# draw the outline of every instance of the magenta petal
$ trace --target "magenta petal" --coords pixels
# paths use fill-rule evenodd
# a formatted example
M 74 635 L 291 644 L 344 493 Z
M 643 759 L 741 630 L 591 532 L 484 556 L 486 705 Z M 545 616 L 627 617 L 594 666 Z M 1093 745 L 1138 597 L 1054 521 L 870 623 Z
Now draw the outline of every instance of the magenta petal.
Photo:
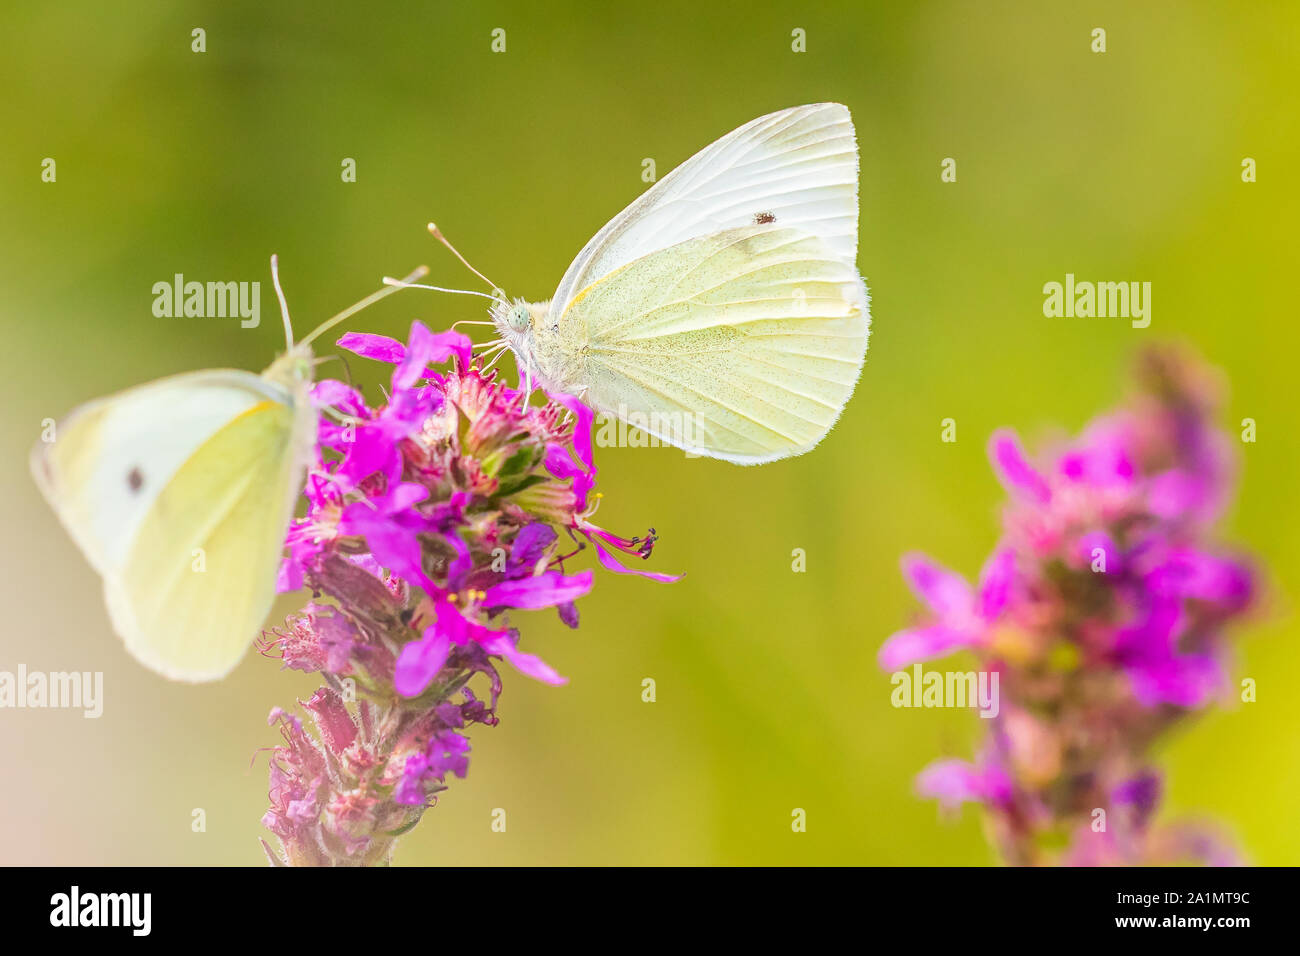
M 562 480 L 576 477 L 588 473 L 573 458 L 570 452 L 565 446 L 558 444 L 547 445 L 544 461 L 546 467 L 554 477 Z
M 562 480 L 573 478 L 572 489 L 574 496 L 573 510 L 580 513 L 586 510 L 587 497 L 595 482 L 595 471 L 576 463 L 566 446 L 558 444 L 551 444 L 547 446 L 544 462 L 546 468 L 553 476 Z
M 616 573 L 638 575 L 662 582 L 674 582 L 680 580 L 685 574 L 673 575 L 644 571 L 625 567 L 607 551 L 593 538 L 589 538 L 596 550 L 600 563 L 607 569 Z
M 1005 773 L 996 767 L 981 768 L 967 762 L 955 759 L 933 762 L 919 774 L 916 780 L 917 791 L 923 796 L 938 799 L 942 805 L 952 808 L 966 801 L 985 803 L 1002 802 L 1010 796 L 1011 784 Z
M 1057 471 L 1072 481 L 1087 483 L 1093 487 L 1126 486 L 1133 482 L 1137 470 L 1133 459 L 1135 441 L 1131 426 L 1122 420 L 1100 419 L 1089 427 L 1076 445 L 1059 457 L 1056 464 Z
M 1047 503 L 1051 498 L 1051 491 L 1045 479 L 1029 462 L 1024 454 L 1014 433 L 1006 428 L 994 433 L 989 443 L 989 454 L 991 461 L 1003 484 L 1008 490 L 1019 493 L 1041 503 Z
M 1172 655 L 1186 623 L 1186 617 L 1181 600 L 1173 596 L 1157 594 L 1149 594 L 1145 602 L 1145 606 L 1136 620 L 1116 630 L 1114 637 L 1114 648 L 1121 661 L 1130 662 L 1164 661 Z
M 417 381 L 426 376 L 427 367 L 431 364 L 441 364 L 454 354 L 459 359 L 462 368 L 468 367 L 472 343 L 470 339 L 461 333 L 450 331 L 434 334 L 418 320 L 412 323 L 408 348 L 400 364 L 393 374 L 392 382 L 395 392 L 411 388 Z
M 291 557 L 282 560 L 277 574 L 276 593 L 286 593 L 296 591 L 303 587 L 303 575 L 301 566 Z
M 1208 478 L 1180 469 L 1171 469 L 1152 477 L 1147 484 L 1147 502 L 1151 512 L 1159 517 L 1170 520 L 1194 516 L 1210 496 L 1210 484 Z
M 571 602 L 563 604 L 559 605 L 558 610 L 558 614 L 563 623 L 574 630 L 579 627 L 579 613 L 575 604 Z
M 587 473 L 586 469 L 575 461 L 567 447 L 554 443 L 547 446 L 544 462 L 547 468 L 555 477 L 563 480 Z
M 979 616 L 986 622 L 995 621 L 1009 603 L 1016 565 L 1015 552 L 1009 548 L 1001 548 L 993 554 L 982 569 L 978 594 Z
M 316 382 L 311 391 L 312 403 L 319 407 L 331 407 L 354 416 L 361 416 L 366 414 L 368 410 L 363 398 L 355 388 L 336 380 L 327 379 Z
M 501 657 L 508 661 L 521 673 L 548 684 L 557 685 L 566 684 L 567 680 L 537 656 L 519 651 L 508 633 L 496 633 L 492 637 L 479 640 L 480 645 L 490 654 Z
M 473 569 L 473 556 L 469 548 L 464 542 L 459 533 L 453 531 L 444 534 L 443 538 L 456 553 L 456 557 L 448 563 L 446 571 L 447 588 L 451 591 L 458 591 L 464 588 L 466 580 Z
M 1145 662 L 1126 668 L 1134 695 L 1144 706 L 1153 707 L 1165 703 L 1186 708 L 1196 708 L 1204 704 L 1215 691 L 1223 685 L 1224 675 L 1220 664 L 1212 656 L 1203 654 L 1185 654 L 1151 662 Z
M 532 577 L 506 581 L 488 588 L 481 602 L 484 608 L 505 606 L 528 610 L 545 608 L 572 601 L 587 594 L 591 590 L 594 575 L 592 571 L 588 570 L 567 577 L 556 571 L 548 571 Z
M 385 511 L 394 512 L 406 509 L 426 499 L 429 495 L 429 490 L 424 486 L 414 482 L 408 482 L 398 485 L 389 492 L 385 500 Z
M 903 574 L 912 590 L 941 618 L 969 616 L 975 600 L 970 587 L 963 577 L 944 568 L 919 552 L 905 554 L 901 561 Z
M 407 643 L 402 649 L 395 667 L 395 687 L 400 694 L 406 697 L 415 697 L 424 691 L 444 665 L 450 650 L 450 639 L 436 623 L 426 628 L 421 639 Z
M 577 397 L 563 393 L 547 393 L 549 398 L 561 404 L 576 416 L 573 432 L 573 447 L 580 461 L 589 472 L 594 471 L 592 441 L 594 414 L 593 410 L 581 402 Z
M 397 439 L 389 434 L 385 423 L 366 423 L 355 429 L 350 436 L 352 440 L 338 447 L 345 453 L 345 458 L 338 468 L 337 475 L 344 490 L 350 490 L 366 478 L 378 472 L 387 476 L 391 482 L 400 479 L 402 457 Z
M 439 592 L 437 585 L 423 572 L 422 547 L 418 534 L 432 530 L 425 519 L 412 507 L 430 493 L 423 486 L 413 483 L 405 483 L 392 488 L 385 497 L 354 502 L 343 508 L 338 525 L 340 533 L 363 536 L 371 552 L 380 563 L 408 582 L 418 583 L 432 596 Z
M 406 355 L 406 347 L 400 342 L 388 336 L 374 334 L 349 332 L 344 334 L 337 340 L 336 345 L 361 356 L 392 364 L 399 364 Z
M 317 445 L 341 452 L 346 451 L 355 437 L 355 426 L 346 426 L 337 424 L 323 415 L 318 417 L 317 426 Z
M 533 569 L 544 557 L 547 551 L 558 537 L 558 533 L 545 522 L 535 521 L 522 528 L 516 536 L 511 546 L 507 568 L 510 572 L 527 571 Z
M 1249 602 L 1253 589 L 1251 574 L 1243 565 L 1189 548 L 1183 548 L 1171 552 L 1166 561 L 1148 576 L 1147 582 L 1152 591 L 1165 596 L 1181 596 L 1220 604 L 1235 609 L 1243 607 Z
M 289 551 L 288 556 L 282 560 L 277 576 L 277 593 L 285 593 L 302 589 L 304 581 L 304 572 L 308 562 L 320 552 L 320 545 L 311 538 L 310 522 L 293 522 L 290 527 L 286 541 Z
M 1077 559 L 1085 567 L 1092 568 L 1098 550 L 1104 557 L 1104 571 L 1095 572 L 1116 575 L 1122 570 L 1122 556 L 1118 546 L 1106 531 L 1097 530 L 1081 535 L 1076 544 Z
M 1162 780 L 1156 772 L 1144 771 L 1114 787 L 1111 792 L 1111 798 L 1115 803 L 1130 806 L 1135 810 L 1138 819 L 1144 824 L 1156 807 L 1162 794 Z
M 977 646 L 979 642 L 978 636 L 968 632 L 957 630 L 941 625 L 902 630 L 890 636 L 881 647 L 878 653 L 878 662 L 885 671 L 895 671 L 914 663 L 938 657 L 957 649 Z

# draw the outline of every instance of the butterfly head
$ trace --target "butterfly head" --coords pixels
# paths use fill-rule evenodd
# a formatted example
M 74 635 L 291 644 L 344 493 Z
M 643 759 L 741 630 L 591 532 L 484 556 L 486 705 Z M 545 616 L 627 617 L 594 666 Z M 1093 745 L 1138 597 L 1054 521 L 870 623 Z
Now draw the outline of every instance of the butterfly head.
M 546 316 L 548 303 L 530 303 L 518 298 L 512 301 L 500 300 L 494 304 L 490 311 L 492 319 L 499 333 L 505 336 L 522 336 L 530 333 Z
M 533 350 L 534 337 L 537 330 L 546 320 L 549 309 L 549 302 L 529 303 L 522 299 L 507 301 L 503 299 L 494 304 L 491 309 L 491 318 L 500 336 L 518 356 L 527 357 Z
M 304 342 L 296 344 L 288 351 L 278 356 L 264 372 L 263 377 L 280 385 L 291 391 L 296 391 L 296 387 L 313 381 L 315 360 L 310 346 Z

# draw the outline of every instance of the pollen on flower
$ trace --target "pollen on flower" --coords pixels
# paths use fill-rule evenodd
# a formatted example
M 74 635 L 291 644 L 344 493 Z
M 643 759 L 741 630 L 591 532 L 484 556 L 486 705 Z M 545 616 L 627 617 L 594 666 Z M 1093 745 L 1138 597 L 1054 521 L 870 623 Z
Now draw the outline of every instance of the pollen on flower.
M 649 558 L 655 537 L 624 539 L 590 523 L 596 504 L 591 411 L 571 396 L 555 395 L 543 406 L 524 405 L 521 393 L 470 365 L 470 340 L 456 332 L 433 333 L 416 321 L 406 344 L 381 336 L 346 334 L 339 346 L 394 366 L 386 403 L 372 408 L 352 386 L 329 380 L 316 383 L 313 398 L 346 418 L 346 427 L 321 416 L 317 454 L 306 483 L 307 513 L 289 527 L 279 589 L 309 588 L 316 599 L 261 641 L 263 652 L 293 669 L 320 672 L 328 684 L 302 706 L 314 718 L 314 734 L 284 711 L 272 712 L 286 742 L 273 750 L 268 825 L 281 842 L 273 863 L 362 866 L 388 861 L 396 834 L 412 827 L 452 777 L 466 776 L 470 749 L 468 728 L 494 725 L 501 684 L 498 661 L 547 684 L 566 680 L 539 656 L 523 650 L 515 613 L 553 609 L 568 628 L 579 626 L 576 602 L 593 586 L 594 572 L 567 567 L 588 544 L 604 568 L 628 574 L 614 552 Z M 581 546 L 565 553 L 561 532 Z M 676 580 L 673 575 L 634 571 L 657 580 Z M 343 697 L 344 680 L 356 697 Z

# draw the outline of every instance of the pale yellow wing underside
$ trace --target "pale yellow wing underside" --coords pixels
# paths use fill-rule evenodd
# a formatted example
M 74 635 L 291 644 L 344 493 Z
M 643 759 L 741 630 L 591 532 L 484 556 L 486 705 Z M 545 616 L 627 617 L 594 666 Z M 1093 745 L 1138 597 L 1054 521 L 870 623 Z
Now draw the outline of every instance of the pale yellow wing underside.
M 111 621 L 133 655 L 149 667 L 171 678 L 195 681 L 214 680 L 233 670 L 259 631 L 272 604 L 284 534 L 300 489 L 306 451 L 314 437 L 314 411 L 283 389 L 247 372 L 223 371 L 176 376 L 85 407 L 60 425 L 55 442 L 37 448 L 32 465 L 43 491 L 102 578 Z
M 298 488 L 298 465 L 292 453 L 293 410 L 281 403 L 267 401 L 250 408 L 213 435 L 182 467 L 158 496 L 140 529 L 129 559 L 119 576 L 105 578 L 105 594 L 112 620 L 133 653 L 147 665 L 172 678 L 208 681 L 226 675 L 239 661 L 262 626 L 273 600 L 284 536 Z
M 538 356 L 552 380 L 570 387 L 599 412 L 613 415 L 685 450 L 746 464 L 756 464 L 809 451 L 829 431 L 852 393 L 864 359 L 870 325 L 867 288 L 853 265 L 817 236 L 776 223 L 732 229 L 669 246 L 628 263 L 581 291 L 561 317 L 556 329 L 538 337 Z

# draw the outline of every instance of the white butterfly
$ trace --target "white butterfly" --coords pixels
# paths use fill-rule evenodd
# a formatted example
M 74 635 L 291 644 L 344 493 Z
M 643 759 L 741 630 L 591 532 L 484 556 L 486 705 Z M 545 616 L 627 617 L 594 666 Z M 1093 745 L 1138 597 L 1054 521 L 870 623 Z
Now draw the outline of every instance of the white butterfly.
M 54 427 L 52 441 L 36 443 L 30 467 L 38 485 L 103 582 L 111 623 L 138 661 L 169 678 L 194 681 L 217 680 L 235 667 L 262 626 L 273 600 L 284 539 L 316 436 L 317 416 L 310 397 L 313 360 L 309 344 L 318 334 L 395 289 L 387 287 L 337 315 L 295 346 L 285 311 L 287 351 L 260 375 L 231 369 L 197 371 L 165 378 L 80 406 Z
M 572 262 L 550 302 L 500 301 L 492 310 L 493 321 L 526 380 L 552 391 L 574 393 L 597 412 L 622 418 L 660 439 L 697 454 L 753 465 L 807 452 L 828 433 L 853 391 L 864 359 L 870 326 L 867 288 L 856 268 L 858 216 L 856 139 L 848 108 L 837 103 L 799 106 L 760 117 L 713 143 L 670 173 L 601 229 Z

